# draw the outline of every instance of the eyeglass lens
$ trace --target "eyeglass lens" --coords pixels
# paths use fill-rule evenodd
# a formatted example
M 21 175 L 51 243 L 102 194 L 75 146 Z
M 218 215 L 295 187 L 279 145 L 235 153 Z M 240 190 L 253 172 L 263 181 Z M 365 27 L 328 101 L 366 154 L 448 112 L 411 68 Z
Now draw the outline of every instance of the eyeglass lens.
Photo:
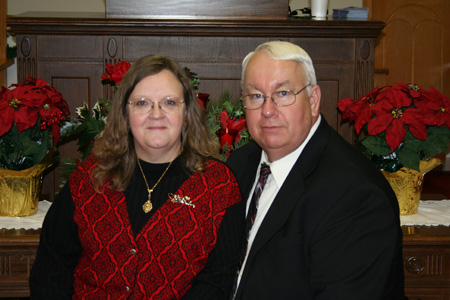
M 160 101 L 153 101 L 143 98 L 139 99 L 135 99 L 129 102 L 132 107 L 133 112 L 139 114 L 144 114 L 149 113 L 153 109 L 155 105 L 158 105 L 161 110 L 165 113 L 171 114 L 175 113 L 179 110 L 181 106 L 184 101 L 176 98 L 171 98 L 169 97 Z
M 262 107 L 267 98 L 271 98 L 276 105 L 281 107 L 285 106 L 289 106 L 293 104 L 296 100 L 296 96 L 312 84 L 308 84 L 296 93 L 289 90 L 281 91 L 276 91 L 272 93 L 270 97 L 262 94 L 250 94 L 246 95 L 241 98 L 246 109 L 258 109 Z

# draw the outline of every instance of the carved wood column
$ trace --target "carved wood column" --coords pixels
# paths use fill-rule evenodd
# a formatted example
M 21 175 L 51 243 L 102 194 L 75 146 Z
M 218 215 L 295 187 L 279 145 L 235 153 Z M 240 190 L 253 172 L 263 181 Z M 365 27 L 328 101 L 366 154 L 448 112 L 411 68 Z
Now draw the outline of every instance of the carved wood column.
M 17 38 L 17 73 L 19 82 L 21 82 L 28 77 L 32 76 L 37 77 L 36 68 L 36 35 L 27 35 L 18 37 Z
M 357 39 L 356 43 L 355 52 L 356 61 L 355 70 L 355 89 L 354 94 L 355 100 L 363 96 L 369 91 L 373 89 L 374 77 L 374 57 L 375 41 L 367 39 Z

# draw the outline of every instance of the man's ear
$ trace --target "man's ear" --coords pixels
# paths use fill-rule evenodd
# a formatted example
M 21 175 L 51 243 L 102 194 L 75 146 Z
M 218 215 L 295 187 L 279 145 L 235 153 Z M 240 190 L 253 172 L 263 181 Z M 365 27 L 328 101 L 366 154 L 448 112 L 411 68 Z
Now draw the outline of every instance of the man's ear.
M 313 117 L 318 117 L 320 114 L 320 108 L 321 92 L 320 88 L 318 85 L 314 85 L 311 89 L 310 103 L 311 107 L 311 112 Z

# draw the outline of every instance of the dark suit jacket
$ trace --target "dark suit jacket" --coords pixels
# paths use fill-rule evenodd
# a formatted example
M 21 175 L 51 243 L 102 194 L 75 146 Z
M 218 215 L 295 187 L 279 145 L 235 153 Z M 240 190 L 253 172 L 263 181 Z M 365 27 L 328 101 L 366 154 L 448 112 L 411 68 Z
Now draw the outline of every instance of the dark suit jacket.
M 345 300 L 404 299 L 404 278 L 402 260 L 402 232 L 400 226 L 398 204 L 394 193 L 382 174 L 365 156 L 344 140 L 330 127 L 322 116 L 319 128 L 308 143 L 280 189 L 255 238 L 248 257 L 236 295 L 236 299 L 341 299 Z M 260 158 L 261 148 L 254 143 L 250 143 L 232 153 L 227 162 L 237 177 L 244 199 L 248 199 Z

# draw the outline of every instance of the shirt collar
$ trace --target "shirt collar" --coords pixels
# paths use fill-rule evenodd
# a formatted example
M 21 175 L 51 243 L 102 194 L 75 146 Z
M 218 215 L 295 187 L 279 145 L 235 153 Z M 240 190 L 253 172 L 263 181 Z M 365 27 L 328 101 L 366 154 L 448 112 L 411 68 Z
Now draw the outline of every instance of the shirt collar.
M 274 179 L 278 187 L 281 187 L 293 166 L 298 159 L 307 144 L 316 131 L 321 121 L 321 114 L 313 125 L 308 135 L 305 140 L 297 149 L 285 156 L 278 160 L 271 162 L 270 163 L 268 159 L 267 154 L 263 149 L 261 156 L 260 164 L 265 163 L 269 166 Z M 259 167 L 258 172 L 259 174 Z

